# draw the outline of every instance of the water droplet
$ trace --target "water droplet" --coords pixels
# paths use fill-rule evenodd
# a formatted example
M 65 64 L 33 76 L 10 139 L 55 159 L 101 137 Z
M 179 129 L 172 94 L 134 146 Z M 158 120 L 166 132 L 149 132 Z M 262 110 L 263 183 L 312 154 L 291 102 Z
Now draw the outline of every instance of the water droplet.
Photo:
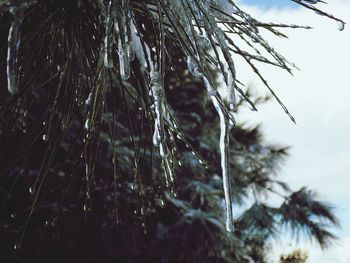
M 338 29 L 339 31 L 343 31 L 345 27 L 345 23 L 341 21 L 338 21 Z
M 14 250 L 18 250 L 22 248 L 20 244 L 15 244 L 14 246 Z
M 29 188 L 29 193 L 32 194 L 34 193 L 32 192 L 34 192 L 32 187 Z
M 255 36 L 254 36 L 250 39 L 252 39 L 252 42 L 257 43 L 259 42 L 258 38 Z
M 90 106 L 92 102 L 92 99 L 93 95 L 91 92 L 88 96 L 88 97 L 85 102 L 86 105 Z
M 17 214 L 13 213 L 9 216 L 13 219 L 17 216 L 15 215 Z
M 204 162 L 200 159 L 198 160 L 199 164 L 204 164 Z
M 44 134 L 42 138 L 43 140 L 44 141 L 48 141 L 48 135 L 46 134 Z
M 89 119 L 87 119 L 84 125 L 84 126 L 86 130 L 90 130 L 91 126 L 91 120 Z

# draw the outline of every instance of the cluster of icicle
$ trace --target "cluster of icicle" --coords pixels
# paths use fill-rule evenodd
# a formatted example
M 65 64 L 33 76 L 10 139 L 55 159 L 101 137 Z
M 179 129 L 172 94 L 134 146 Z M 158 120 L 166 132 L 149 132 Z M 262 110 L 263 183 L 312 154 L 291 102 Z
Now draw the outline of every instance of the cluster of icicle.
M 236 79 L 236 74 L 233 60 L 231 56 L 225 56 L 226 63 L 224 67 L 223 77 L 225 81 L 227 89 L 227 100 L 230 108 L 226 107 L 220 97 L 210 73 L 210 67 L 203 68 L 208 62 L 204 51 L 214 47 L 218 43 L 223 51 L 218 48 L 215 52 L 230 54 L 229 46 L 226 41 L 224 32 L 218 26 L 214 18 L 208 14 L 210 13 L 209 9 L 210 5 L 213 1 L 209 0 L 195 1 L 174 1 L 168 1 L 179 16 L 177 20 L 184 29 L 182 33 L 187 35 L 192 48 L 187 54 L 187 64 L 189 72 L 194 76 L 202 80 L 207 90 L 209 96 L 220 118 L 220 138 L 219 143 L 221 159 L 221 164 L 222 176 L 226 210 L 226 230 L 230 232 L 234 230 L 233 218 L 231 185 L 232 181 L 230 171 L 229 144 L 229 134 L 231 129 L 235 122 L 230 109 L 235 109 L 236 105 L 235 85 Z M 212 44 L 209 39 L 205 30 L 201 31 L 196 30 L 192 25 L 194 18 L 203 28 L 211 28 L 215 33 L 216 44 Z M 227 4 L 230 2 L 225 2 L 227 8 L 231 13 L 236 12 L 235 6 Z M 224 1 L 220 1 L 222 5 L 224 7 Z M 221 62 L 216 61 L 217 65 Z
M 123 80 L 127 80 L 130 76 L 130 63 L 136 56 L 141 66 L 140 71 L 144 73 L 148 72 L 150 81 L 150 91 L 149 93 L 152 98 L 155 117 L 153 140 L 153 144 L 159 148 L 159 153 L 161 157 L 166 179 L 167 186 L 171 185 L 173 181 L 173 173 L 169 156 L 169 151 L 166 142 L 166 136 L 164 126 L 164 122 L 167 115 L 165 97 L 162 76 L 160 72 L 160 66 L 151 59 L 151 51 L 147 43 L 142 43 L 136 26 L 132 18 L 132 13 L 129 7 L 129 1 L 125 0 L 122 3 L 122 8 L 117 8 L 115 1 L 108 1 L 107 4 L 101 3 L 104 8 L 105 27 L 104 48 L 104 64 L 108 69 L 113 67 L 112 53 L 114 41 L 116 36 L 117 47 L 119 58 L 119 67 L 120 75 Z
M 178 28 L 178 32 L 188 49 L 184 50 L 187 55 L 187 64 L 189 72 L 194 76 L 202 80 L 206 88 L 220 119 L 220 138 L 219 143 L 221 158 L 221 165 L 226 211 L 226 229 L 230 232 L 234 230 L 233 218 L 231 185 L 232 181 L 230 171 L 229 146 L 229 133 L 235 122 L 231 112 L 236 106 L 236 75 L 234 63 L 225 34 L 222 29 L 218 26 L 214 16 L 208 15 L 210 6 L 213 3 L 224 8 L 231 13 L 238 13 L 237 6 L 230 0 L 165 0 L 162 7 L 167 16 L 167 24 L 176 23 L 172 26 Z M 159 63 L 153 61 L 148 43 L 141 42 L 140 35 L 132 18 L 132 14 L 128 6 L 129 2 L 124 0 L 121 8 L 116 8 L 115 1 L 101 2 L 104 12 L 105 31 L 104 44 L 104 65 L 108 68 L 113 68 L 112 53 L 114 41 L 116 37 L 119 60 L 119 69 L 121 78 L 126 81 L 130 75 L 130 62 L 135 55 L 140 62 L 142 72 L 149 74 L 150 86 L 150 96 L 152 97 L 155 116 L 153 140 L 153 144 L 158 147 L 164 170 L 167 186 L 174 181 L 166 140 L 166 133 L 164 125 L 167 115 L 167 105 L 165 99 L 164 86 Z M 213 49 L 224 57 L 226 62 L 216 61 L 217 65 L 221 63 L 224 70 L 220 71 L 223 75 L 227 88 L 227 99 L 229 107 L 225 106 L 218 92 L 214 81 L 210 73 L 213 69 L 209 65 L 206 52 L 209 49 Z M 193 20 L 197 21 L 204 30 L 199 30 L 193 26 Z M 206 31 L 209 27 L 212 31 L 210 35 L 215 35 L 213 44 L 213 37 L 209 38 Z M 251 25 L 250 16 L 243 14 L 247 21 L 247 25 Z M 257 30 L 251 26 L 252 32 Z
M 166 177 L 166 182 L 169 186 L 173 181 L 173 174 L 169 158 L 169 151 L 166 142 L 166 134 L 164 123 L 167 117 L 167 110 L 162 76 L 160 72 L 160 65 L 152 60 L 150 48 L 146 43 L 142 43 L 139 34 L 132 18 L 132 14 L 128 5 L 128 1 L 122 1 L 122 9 L 117 9 L 113 1 L 109 1 L 104 7 L 105 20 L 104 59 L 104 63 L 105 67 L 109 68 L 113 67 L 112 54 L 114 39 L 116 37 L 119 59 L 119 69 L 122 80 L 127 80 L 130 75 L 130 61 L 136 56 L 141 66 L 141 72 L 149 74 L 150 84 L 150 96 L 152 97 L 155 116 L 154 126 L 153 143 L 158 148 Z M 203 51 L 209 47 L 209 41 L 204 32 L 201 33 L 195 32 L 189 25 L 193 22 L 188 20 L 188 12 L 191 12 L 186 6 L 183 1 L 173 0 L 163 2 L 167 7 L 173 9 L 175 13 L 180 15 L 176 18 L 185 30 L 182 34 L 187 35 L 192 43 L 198 42 L 202 46 L 192 50 L 199 56 L 193 58 L 188 51 L 188 69 L 194 76 L 202 79 L 208 91 L 208 93 L 220 118 L 220 142 L 221 164 L 226 207 L 226 227 L 227 231 L 233 231 L 232 195 L 230 185 L 231 181 L 230 177 L 229 152 L 229 133 L 234 121 L 232 116 L 222 102 L 213 84 L 213 80 L 198 65 L 200 60 L 202 62 L 206 60 Z M 226 66 L 227 68 L 225 79 L 227 84 L 228 100 L 231 109 L 235 108 L 235 72 L 232 57 Z M 205 15 L 200 12 L 200 8 L 209 8 L 210 2 L 199 0 L 200 6 L 197 6 L 197 1 L 186 1 L 197 13 L 199 17 Z M 216 26 L 221 42 L 226 43 L 224 33 Z M 213 19 L 210 23 L 217 25 Z M 224 49 L 229 50 L 227 43 Z
M 184 52 L 187 56 L 187 64 L 189 72 L 194 76 L 202 80 L 206 88 L 220 119 L 220 141 L 221 165 L 226 208 L 226 231 L 234 231 L 233 220 L 230 165 L 229 154 L 229 133 L 235 122 L 231 111 L 236 108 L 236 90 L 254 108 L 253 104 L 244 95 L 237 85 L 235 68 L 231 50 L 232 46 L 245 58 L 249 58 L 248 63 L 255 69 L 253 64 L 249 62 L 251 58 L 265 62 L 270 62 L 261 56 L 254 56 L 238 49 L 218 25 L 217 19 L 228 20 L 228 14 L 238 16 L 242 23 L 240 30 L 251 38 L 253 42 L 258 43 L 268 51 L 276 61 L 276 65 L 289 70 L 286 59 L 276 53 L 260 35 L 254 19 L 237 7 L 234 0 L 159 0 L 158 4 L 159 12 L 154 12 L 154 5 L 149 5 L 149 13 L 177 32 Z M 119 70 L 121 79 L 128 80 L 130 76 L 130 63 L 136 56 L 141 67 L 141 72 L 149 75 L 150 95 L 152 99 L 155 116 L 153 143 L 159 150 L 168 186 L 173 180 L 173 174 L 166 141 L 166 134 L 164 123 L 169 122 L 164 89 L 163 77 L 161 70 L 163 62 L 161 58 L 156 62 L 152 59 L 150 47 L 146 43 L 142 42 L 130 8 L 130 0 L 96 0 L 100 6 L 104 17 L 105 33 L 103 41 L 103 59 L 105 68 L 113 68 L 113 48 L 116 43 L 119 60 Z M 25 10 L 36 1 L 6 0 L 8 1 L 0 3 L 0 9 L 5 5 L 13 17 L 8 37 L 7 71 L 8 89 L 12 94 L 17 92 L 19 79 L 18 68 L 18 53 L 20 42 L 21 24 L 23 20 Z M 218 92 L 211 73 L 215 68 L 221 74 L 227 88 L 227 96 L 228 108 L 223 102 Z M 322 1 L 316 0 L 291 0 L 312 9 L 312 5 Z M 344 23 L 330 15 L 321 13 L 340 22 L 339 30 L 344 30 Z M 276 98 L 289 116 L 293 118 L 277 97 Z M 157 17 L 160 12 L 165 14 L 162 18 Z M 216 56 L 209 55 L 208 50 L 216 54 Z M 262 79 L 265 85 L 270 89 L 266 82 Z
M 131 13 L 128 0 L 122 0 L 122 8 L 117 8 L 116 1 L 109 1 L 101 3 L 102 8 L 104 15 L 105 21 L 104 54 L 104 63 L 105 67 L 109 68 L 113 68 L 112 52 L 113 48 L 114 38 L 115 36 L 117 39 L 117 43 L 119 59 L 120 75 L 123 80 L 129 79 L 130 75 L 130 63 L 134 58 L 134 53 L 132 46 L 130 26 L 131 20 Z

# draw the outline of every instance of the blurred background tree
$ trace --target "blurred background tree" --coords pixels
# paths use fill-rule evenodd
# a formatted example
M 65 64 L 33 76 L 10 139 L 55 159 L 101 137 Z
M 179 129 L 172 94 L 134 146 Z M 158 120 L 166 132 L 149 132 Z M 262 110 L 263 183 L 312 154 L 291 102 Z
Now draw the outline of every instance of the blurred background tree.
M 154 119 L 158 118 L 154 110 L 157 106 L 149 88 L 152 78 L 144 75 L 153 59 L 142 60 L 135 47 L 135 60 L 130 56 L 130 77 L 123 76 L 121 67 L 106 65 L 106 34 L 108 23 L 102 1 L 6 1 L 0 4 L 0 84 L 8 80 L 9 46 L 17 13 L 10 7 L 28 4 L 23 16 L 21 40 L 18 57 L 18 90 L 11 96 L 6 89 L 0 89 L 0 189 L 1 211 L 0 259 L 4 262 L 258 262 L 266 262 L 269 240 L 279 237 L 285 227 L 297 234 L 306 233 L 308 237 L 315 238 L 322 247 L 326 247 L 334 237 L 329 228 L 339 224 L 330 206 L 317 200 L 314 193 L 305 188 L 294 192 L 276 176 L 288 152 L 288 147 L 269 145 L 263 140 L 259 127 L 248 128 L 237 124 L 230 133 L 230 157 L 232 199 L 235 206 L 234 233 L 227 232 L 224 224 L 225 206 L 219 162 L 219 120 L 207 94 L 205 83 L 191 74 L 186 53 L 178 42 L 189 42 L 179 33 L 180 41 L 171 34 L 163 34 L 162 24 L 154 17 L 154 8 L 167 2 L 154 2 L 130 1 L 132 22 L 140 40 L 140 47 L 147 56 L 170 62 L 160 65 L 167 109 L 164 119 L 167 159 L 163 158 L 153 143 Z M 246 90 L 238 100 L 233 111 L 236 115 L 246 100 L 257 105 L 268 98 L 255 98 Z M 120 28 L 122 39 L 112 44 L 110 57 L 115 61 L 122 56 L 119 44 L 132 35 L 127 29 L 124 36 Z M 218 73 L 212 67 L 202 66 L 209 81 L 219 83 Z M 280 205 L 272 206 L 267 199 L 273 195 L 280 199 Z M 209 54 L 210 45 L 201 48 Z M 164 13 L 170 9 L 163 8 Z
M 308 253 L 300 249 L 298 249 L 290 253 L 285 255 L 281 255 L 280 259 L 280 263 L 303 263 L 307 262 L 308 257 Z

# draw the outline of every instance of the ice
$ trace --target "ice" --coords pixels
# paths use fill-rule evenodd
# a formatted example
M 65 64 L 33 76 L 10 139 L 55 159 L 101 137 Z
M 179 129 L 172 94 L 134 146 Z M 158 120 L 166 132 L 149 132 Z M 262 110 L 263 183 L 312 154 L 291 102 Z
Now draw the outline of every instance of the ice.
M 233 117 L 228 114 L 223 108 L 214 92 L 214 88 L 210 84 L 210 83 L 206 77 L 203 77 L 203 79 L 211 99 L 220 119 L 220 138 L 219 145 L 220 149 L 221 165 L 223 185 L 224 191 L 226 210 L 226 230 L 231 233 L 234 229 L 233 221 L 232 200 L 232 196 L 230 184 L 231 184 L 230 175 L 229 147 L 229 134 L 231 129 L 234 124 Z
M 230 119 L 226 113 L 223 110 L 216 96 L 210 96 L 217 112 L 220 118 L 220 144 L 221 164 L 223 184 L 225 198 L 226 210 L 226 230 L 231 233 L 234 229 L 233 221 L 232 200 L 232 196 L 230 184 L 231 183 L 230 178 L 230 173 L 229 150 L 229 133 L 232 126 L 230 123 Z
M 235 88 L 235 80 L 231 71 L 229 69 L 227 72 L 227 85 L 228 101 L 230 109 L 232 110 L 236 108 L 236 103 Z
M 24 8 L 20 6 L 11 6 L 9 10 L 13 16 L 13 20 L 11 24 L 8 36 L 8 41 L 7 64 L 7 73 L 8 89 L 11 94 L 17 93 L 18 89 L 18 83 L 19 79 L 18 72 L 18 52 L 20 44 L 21 24 L 23 20 L 24 16 Z
M 151 83 L 150 81 L 151 90 L 152 98 L 153 96 L 155 114 L 156 114 L 154 127 L 153 142 L 156 147 L 160 146 L 164 133 L 163 114 L 163 96 L 162 92 L 160 76 L 159 72 L 155 71 L 151 71 Z
M 112 32 L 113 22 L 113 18 L 111 14 L 112 2 L 113 1 L 109 1 L 107 7 L 106 6 L 105 23 L 105 28 L 104 47 L 104 64 L 106 68 L 113 68 L 112 54 L 113 42 L 113 36 Z
M 202 76 L 201 72 L 200 72 L 196 63 L 191 56 L 187 56 L 187 66 L 190 73 L 194 76 L 198 78 L 201 78 Z
M 130 24 L 131 32 L 131 36 L 132 44 L 131 48 L 133 49 L 134 53 L 140 64 L 141 70 L 141 72 L 145 72 L 145 71 L 147 67 L 146 57 L 142 46 L 140 37 L 135 25 L 132 19 L 131 22 L 131 26 Z M 147 45 L 144 46 L 149 49 Z
M 338 21 L 338 29 L 339 31 L 343 31 L 345 28 L 345 23 L 341 21 Z

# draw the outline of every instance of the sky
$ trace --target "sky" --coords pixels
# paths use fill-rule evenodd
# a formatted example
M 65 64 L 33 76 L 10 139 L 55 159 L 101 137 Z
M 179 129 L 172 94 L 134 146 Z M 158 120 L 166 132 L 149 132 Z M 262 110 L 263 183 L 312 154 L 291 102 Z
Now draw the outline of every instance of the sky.
M 261 32 L 271 45 L 288 59 L 296 64 L 301 69 L 293 72 L 294 76 L 277 69 L 266 66 L 261 66 L 261 71 L 275 91 L 293 114 L 296 119 L 297 125 L 292 123 L 275 101 L 260 106 L 257 113 L 245 109 L 238 117 L 238 121 L 248 123 L 245 125 L 261 124 L 267 142 L 291 146 L 290 155 L 281 174 L 282 178 L 296 190 L 304 185 L 316 191 L 320 199 L 331 202 L 336 208 L 336 213 L 342 222 L 342 228 L 336 232 L 340 238 L 335 247 L 323 252 L 316 244 L 302 242 L 297 245 L 290 245 L 290 240 L 286 239 L 274 244 L 276 255 L 290 251 L 294 248 L 301 247 L 308 250 L 310 255 L 309 263 L 350 263 L 350 119 L 350 74 L 349 70 L 350 52 L 350 25 L 343 31 L 339 31 L 337 23 L 298 6 L 289 0 L 240 0 L 240 7 L 261 21 L 298 24 L 313 26 L 312 30 L 289 29 L 282 31 L 288 35 L 289 39 L 276 38 L 272 34 Z M 238 78 L 258 93 L 263 95 L 268 93 L 262 84 L 254 75 L 245 63 L 238 61 L 236 65 Z M 350 23 L 350 0 L 332 0 L 326 5 L 319 6 Z
M 294 3 L 290 0 L 241 0 L 244 4 L 251 5 L 257 5 L 261 8 L 284 8 L 288 6 L 291 7 L 295 7 L 296 4 Z

